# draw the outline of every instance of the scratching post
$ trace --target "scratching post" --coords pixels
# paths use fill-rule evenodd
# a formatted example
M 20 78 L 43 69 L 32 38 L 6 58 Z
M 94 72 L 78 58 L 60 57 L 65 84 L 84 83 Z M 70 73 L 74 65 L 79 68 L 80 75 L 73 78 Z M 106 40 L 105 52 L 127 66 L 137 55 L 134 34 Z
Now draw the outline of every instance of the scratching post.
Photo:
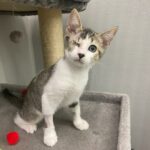
M 43 54 L 45 67 L 48 67 L 56 62 L 59 58 L 63 56 L 64 51 L 63 36 L 62 19 L 61 10 L 57 8 L 48 9 L 40 8 L 39 7 L 38 13 L 39 17 L 39 21 L 41 36 L 42 43 L 43 49 Z

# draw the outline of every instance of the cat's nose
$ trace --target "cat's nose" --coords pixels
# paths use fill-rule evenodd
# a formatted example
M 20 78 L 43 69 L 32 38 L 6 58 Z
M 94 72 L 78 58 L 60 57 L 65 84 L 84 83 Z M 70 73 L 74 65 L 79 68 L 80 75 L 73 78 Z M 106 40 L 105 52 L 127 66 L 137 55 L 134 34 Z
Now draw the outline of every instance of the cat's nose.
M 80 59 L 84 57 L 86 55 L 82 53 L 78 53 L 78 55 Z

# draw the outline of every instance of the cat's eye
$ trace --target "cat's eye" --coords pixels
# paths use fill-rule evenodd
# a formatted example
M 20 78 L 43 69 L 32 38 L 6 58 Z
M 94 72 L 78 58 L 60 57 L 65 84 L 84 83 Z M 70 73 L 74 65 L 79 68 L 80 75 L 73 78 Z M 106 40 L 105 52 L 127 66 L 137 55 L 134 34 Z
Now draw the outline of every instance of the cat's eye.
M 96 52 L 97 48 L 95 45 L 90 45 L 88 49 L 89 51 L 93 53 Z
M 80 47 L 80 43 L 79 43 L 75 41 L 73 41 L 73 44 L 79 47 Z

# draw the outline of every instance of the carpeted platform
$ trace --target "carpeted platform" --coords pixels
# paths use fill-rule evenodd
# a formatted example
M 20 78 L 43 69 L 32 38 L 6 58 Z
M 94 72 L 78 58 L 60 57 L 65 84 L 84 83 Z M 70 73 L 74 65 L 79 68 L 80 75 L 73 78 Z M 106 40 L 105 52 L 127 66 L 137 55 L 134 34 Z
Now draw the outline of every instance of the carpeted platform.
M 69 110 L 60 110 L 55 116 L 55 121 L 56 129 L 58 136 L 58 143 L 52 148 L 48 147 L 43 144 L 43 123 L 40 123 L 37 132 L 33 135 L 25 133 L 25 132 L 17 127 L 13 122 L 13 118 L 17 110 L 15 107 L 8 103 L 6 99 L 3 98 L 2 94 L 0 94 L 0 148 L 3 150 L 50 150 L 48 149 L 57 150 L 131 150 L 130 145 L 130 117 L 129 108 L 128 97 L 123 95 L 104 94 L 89 93 L 85 93 L 82 97 L 82 116 L 89 122 L 90 126 L 89 130 L 85 131 L 80 131 L 74 128 L 71 121 L 72 119 L 72 115 Z M 20 135 L 20 141 L 17 145 L 13 146 L 8 145 L 5 138 L 7 133 L 11 131 L 18 131 Z

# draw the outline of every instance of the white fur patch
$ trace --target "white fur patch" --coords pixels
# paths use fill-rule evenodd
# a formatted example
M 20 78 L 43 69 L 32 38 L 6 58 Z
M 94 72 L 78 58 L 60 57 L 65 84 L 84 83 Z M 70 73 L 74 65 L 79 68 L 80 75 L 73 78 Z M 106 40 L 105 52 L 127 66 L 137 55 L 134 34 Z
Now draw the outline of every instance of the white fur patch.
M 47 83 L 45 87 L 44 86 L 44 91 L 42 97 L 42 110 L 44 114 L 45 115 L 54 114 L 58 108 L 67 106 L 68 105 L 78 100 L 83 91 L 86 84 L 87 84 L 88 78 L 88 69 L 78 68 L 77 67 L 70 64 L 65 60 L 63 59 L 61 59 L 58 63 L 53 74 L 53 75 Z

